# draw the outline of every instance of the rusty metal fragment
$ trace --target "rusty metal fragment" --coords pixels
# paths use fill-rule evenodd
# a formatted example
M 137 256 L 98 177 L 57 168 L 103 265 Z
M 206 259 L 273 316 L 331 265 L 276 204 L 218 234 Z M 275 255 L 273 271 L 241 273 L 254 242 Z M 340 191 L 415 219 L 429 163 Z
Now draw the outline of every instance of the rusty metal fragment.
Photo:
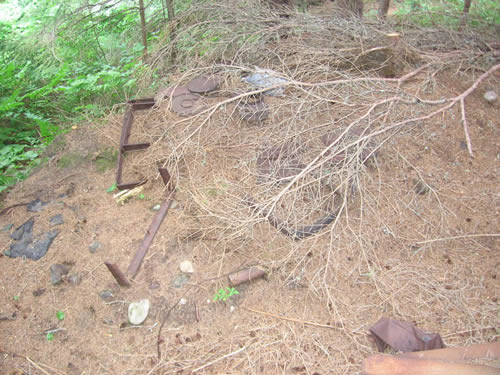
M 201 98 L 199 94 L 187 93 L 173 97 L 172 102 L 172 110 L 176 113 L 182 116 L 189 116 L 195 114 L 200 110 L 200 106 L 198 103 Z
M 169 196 L 161 203 L 159 210 L 153 219 L 138 250 L 136 252 L 128 268 L 127 273 L 133 278 L 135 277 L 148 250 L 158 230 L 167 214 L 175 195 L 175 191 L 171 183 L 170 174 L 166 168 L 159 168 L 159 172 L 165 184 L 170 192 Z
M 149 143 L 142 143 L 130 144 L 128 143 L 134 119 L 134 111 L 139 110 L 143 110 L 151 108 L 155 103 L 154 98 L 141 99 L 131 100 L 127 102 L 127 108 L 124 116 L 121 135 L 120 138 L 120 145 L 117 164 L 116 185 L 119 190 L 130 189 L 145 183 L 147 181 L 129 182 L 126 183 L 122 182 L 122 176 L 124 156 L 125 152 L 134 151 L 145 149 L 149 147 Z
M 159 210 L 153 219 L 138 250 L 136 252 L 128 268 L 127 272 L 133 279 L 137 273 L 146 254 L 150 246 L 153 241 L 156 234 L 163 221 L 166 216 L 171 205 L 176 191 L 172 191 L 169 197 L 162 202 Z
M 218 88 L 219 84 L 218 80 L 212 77 L 202 75 L 194 79 L 187 84 L 187 88 L 192 92 L 202 94 L 207 93 L 213 91 Z
M 113 276 L 120 286 L 126 287 L 130 287 L 131 285 L 130 283 L 122 272 L 117 265 L 109 262 L 104 263 Z
M 229 274 L 229 281 L 232 286 L 236 286 L 245 282 L 248 282 L 260 278 L 264 277 L 267 273 L 265 271 L 257 267 L 251 267 Z
M 369 330 L 373 336 L 378 349 L 381 353 L 384 351 L 387 345 L 398 351 L 405 352 L 410 352 L 435 349 L 443 348 L 444 344 L 439 334 L 435 333 L 426 333 L 410 323 L 385 318 L 381 318 L 378 322 L 373 325 Z
M 158 92 L 156 99 L 158 101 L 165 99 L 175 97 L 181 95 L 190 93 L 190 92 L 187 87 L 183 86 L 171 86 Z
M 268 118 L 269 112 L 266 105 L 264 101 L 264 96 L 259 96 L 256 101 L 243 102 L 237 105 L 239 114 L 242 119 L 246 121 L 253 122 L 261 122 Z
M 160 175 L 161 176 L 164 183 L 168 188 L 171 188 L 171 184 L 170 186 L 169 183 L 171 179 L 171 177 L 167 169 L 167 168 L 158 168 Z

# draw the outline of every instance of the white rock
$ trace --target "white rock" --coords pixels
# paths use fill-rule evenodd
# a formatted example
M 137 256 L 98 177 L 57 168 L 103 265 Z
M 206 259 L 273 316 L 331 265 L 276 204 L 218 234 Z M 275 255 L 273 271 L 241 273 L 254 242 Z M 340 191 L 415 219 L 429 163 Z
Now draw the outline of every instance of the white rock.
M 179 302 L 180 305 L 185 305 L 187 303 L 187 299 L 183 298 L 181 298 Z
M 498 96 L 495 91 L 490 90 L 490 91 L 485 92 L 484 96 L 483 96 L 485 100 L 489 102 L 490 103 L 492 103 L 497 100 Z
M 140 301 L 131 303 L 128 309 L 128 316 L 130 323 L 134 325 L 138 325 L 144 322 L 148 315 L 150 304 L 149 299 L 145 299 Z
M 231 313 L 234 312 L 235 308 L 235 306 L 230 306 L 230 311 Z
M 192 263 L 189 261 L 186 260 L 180 263 L 180 270 L 185 273 L 193 273 L 194 271 L 194 269 Z

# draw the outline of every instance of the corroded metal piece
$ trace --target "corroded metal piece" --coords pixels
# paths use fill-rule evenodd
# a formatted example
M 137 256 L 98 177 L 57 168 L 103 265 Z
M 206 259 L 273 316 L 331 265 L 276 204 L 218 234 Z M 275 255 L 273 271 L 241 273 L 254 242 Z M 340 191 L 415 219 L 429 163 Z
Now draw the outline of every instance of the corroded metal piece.
M 189 116 L 194 114 L 198 112 L 200 108 L 199 101 L 202 97 L 200 95 L 191 93 L 187 93 L 173 97 L 172 102 L 172 110 L 176 113 L 182 116 Z
M 219 82 L 215 78 L 203 75 L 196 78 L 187 84 L 187 88 L 192 92 L 202 94 L 207 93 L 213 91 L 218 88 Z

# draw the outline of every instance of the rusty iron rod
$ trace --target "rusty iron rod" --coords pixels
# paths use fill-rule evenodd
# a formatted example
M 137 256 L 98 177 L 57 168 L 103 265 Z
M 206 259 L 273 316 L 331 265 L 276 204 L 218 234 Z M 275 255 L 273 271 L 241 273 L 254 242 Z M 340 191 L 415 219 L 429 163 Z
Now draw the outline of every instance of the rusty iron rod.
M 265 276 L 267 272 L 257 267 L 251 267 L 229 274 L 229 281 L 232 286 L 236 286 L 245 282 L 248 282 Z
M 108 269 L 120 286 L 126 287 L 130 287 L 132 283 L 130 283 L 122 272 L 117 265 L 109 262 L 104 263 Z
M 166 216 L 171 205 L 176 191 L 172 191 L 169 196 L 162 202 L 159 210 L 153 219 L 138 250 L 136 252 L 128 268 L 127 272 L 133 279 L 137 273 L 146 254 L 155 236 L 165 217 Z

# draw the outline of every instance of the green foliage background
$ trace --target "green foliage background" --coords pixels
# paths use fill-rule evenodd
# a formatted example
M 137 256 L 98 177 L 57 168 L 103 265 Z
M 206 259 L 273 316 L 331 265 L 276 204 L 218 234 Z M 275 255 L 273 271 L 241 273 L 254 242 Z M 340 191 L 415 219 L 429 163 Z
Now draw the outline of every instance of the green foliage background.
M 17 1 L 17 8 L 22 10 L 19 17 L 0 23 L 0 192 L 27 176 L 31 168 L 40 162 L 40 155 L 44 147 L 50 143 L 56 135 L 67 130 L 71 124 L 86 118 L 100 116 L 107 107 L 132 95 L 136 88 L 136 75 L 143 65 L 140 58 L 142 51 L 139 35 L 139 18 L 135 1 L 104 2 L 102 6 L 93 6 L 97 1 L 90 2 L 86 7 L 79 1 L 58 2 L 51 0 L 38 0 L 33 2 Z M 149 9 L 151 14 L 159 14 L 152 3 Z

